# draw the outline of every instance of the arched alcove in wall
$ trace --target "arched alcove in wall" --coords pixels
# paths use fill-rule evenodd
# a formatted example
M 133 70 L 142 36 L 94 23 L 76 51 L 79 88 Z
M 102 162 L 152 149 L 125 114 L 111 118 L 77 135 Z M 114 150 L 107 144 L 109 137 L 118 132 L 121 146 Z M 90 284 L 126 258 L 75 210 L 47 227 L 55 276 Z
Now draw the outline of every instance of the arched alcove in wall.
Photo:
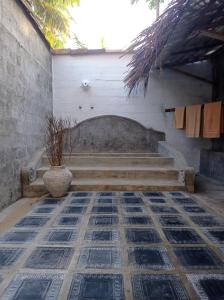
M 74 152 L 157 152 L 158 146 L 158 141 L 165 140 L 165 133 L 157 131 L 151 128 L 147 129 L 142 125 L 134 120 L 123 117 L 111 115 L 105 115 L 85 120 L 78 124 L 78 125 L 71 129 L 71 145 Z

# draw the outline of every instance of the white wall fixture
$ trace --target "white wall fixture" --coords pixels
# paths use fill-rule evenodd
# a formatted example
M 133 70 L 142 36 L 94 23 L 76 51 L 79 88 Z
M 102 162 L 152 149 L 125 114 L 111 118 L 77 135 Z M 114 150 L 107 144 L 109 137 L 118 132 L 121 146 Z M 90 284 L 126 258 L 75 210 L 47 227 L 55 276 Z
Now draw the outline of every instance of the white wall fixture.
M 91 86 L 90 85 L 90 81 L 86 79 L 84 79 L 83 81 L 82 79 L 81 86 L 83 89 L 84 90 L 88 90 Z

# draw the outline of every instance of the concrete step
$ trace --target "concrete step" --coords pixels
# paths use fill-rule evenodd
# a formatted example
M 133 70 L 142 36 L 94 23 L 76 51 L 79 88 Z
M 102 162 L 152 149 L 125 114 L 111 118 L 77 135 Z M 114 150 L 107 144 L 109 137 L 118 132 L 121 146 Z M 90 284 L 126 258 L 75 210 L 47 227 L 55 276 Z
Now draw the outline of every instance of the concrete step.
M 95 166 L 93 165 L 109 167 L 110 166 L 134 166 L 138 165 L 151 166 L 173 166 L 174 162 L 174 159 L 170 157 L 165 157 L 141 156 L 135 157 L 137 156 L 97 156 L 99 155 L 93 156 L 94 155 L 88 156 L 83 155 L 81 156 L 70 156 L 72 157 L 66 156 L 64 158 L 64 164 L 66 165 L 85 166 Z M 43 157 L 42 161 L 43 165 L 44 166 L 50 165 L 49 164 L 47 157 Z
M 85 166 L 87 167 L 68 166 L 68 167 L 72 173 L 74 178 L 78 179 L 87 178 L 91 179 L 91 178 L 95 179 L 100 178 L 121 178 L 140 179 L 153 178 L 158 179 L 162 178 L 167 179 L 178 179 L 178 175 L 179 173 L 177 169 L 171 168 L 160 167 L 160 168 L 140 166 L 135 167 L 131 166 L 127 167 L 128 166 L 122 167 L 108 167 L 110 168 L 96 166 L 92 167 Z M 37 177 L 39 178 L 43 176 L 45 172 L 50 168 L 46 167 L 42 167 L 37 170 Z
M 116 178 L 93 179 L 88 178 L 84 179 L 74 179 L 70 187 L 70 191 L 185 191 L 185 186 L 181 183 L 176 180 L 166 179 L 136 179 L 122 178 L 124 179 Z M 40 196 L 46 194 L 47 192 L 43 182 L 42 178 L 38 178 L 32 183 L 30 185 L 25 187 L 23 196 L 28 197 Z
M 107 156 L 116 157 L 152 157 L 159 157 L 164 156 L 159 153 L 152 152 L 154 153 L 146 152 L 137 152 L 127 153 L 121 152 L 123 153 L 115 152 L 109 152 L 103 153 L 105 152 L 97 153 L 91 153 L 85 152 L 87 153 L 81 152 L 83 153 L 71 153 L 71 155 L 69 154 L 64 154 L 65 157 L 72 156 L 76 157 L 85 156 L 92 156 L 103 157 Z M 42 156 L 45 157 L 46 157 L 46 155 Z

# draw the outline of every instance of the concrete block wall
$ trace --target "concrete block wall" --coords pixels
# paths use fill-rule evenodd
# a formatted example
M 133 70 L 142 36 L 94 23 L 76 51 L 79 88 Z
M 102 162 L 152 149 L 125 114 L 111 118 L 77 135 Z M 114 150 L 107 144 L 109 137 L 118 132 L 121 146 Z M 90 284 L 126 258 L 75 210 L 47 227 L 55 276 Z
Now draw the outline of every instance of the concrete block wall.
M 206 150 L 202 150 L 201 153 L 200 162 L 201 160 L 200 166 L 200 170 L 201 174 L 221 181 L 224 183 L 224 152 L 218 151 Z
M 51 53 L 17 2 L 13 0 L 0 0 L 0 196 L 0 208 L 10 204 L 21 196 L 20 175 L 21 167 L 25 166 L 35 152 L 43 146 L 44 127 L 45 115 L 53 110 L 52 95 L 52 64 Z
M 212 90 L 210 85 L 205 83 L 170 70 L 154 72 L 151 76 L 146 95 L 140 90 L 128 97 L 128 91 L 124 89 L 123 79 L 127 70 L 127 65 L 131 57 L 120 58 L 121 54 L 107 54 L 83 55 L 77 55 L 73 56 L 67 55 L 53 56 L 53 74 L 54 114 L 57 116 L 69 117 L 79 122 L 98 116 L 108 115 L 112 115 L 129 118 L 138 122 L 147 128 L 154 128 L 152 129 L 166 133 L 166 140 L 178 150 L 182 152 L 189 164 L 199 171 L 200 155 L 200 148 L 209 149 L 211 145 L 210 140 L 200 139 L 187 139 L 183 131 L 174 129 L 173 124 L 173 113 L 165 113 L 164 110 L 166 108 L 197 103 L 204 103 L 211 100 L 211 96 Z M 185 67 L 193 73 L 211 78 L 211 69 L 209 64 L 202 63 Z M 89 90 L 83 90 L 80 83 L 85 79 L 89 80 L 91 87 Z

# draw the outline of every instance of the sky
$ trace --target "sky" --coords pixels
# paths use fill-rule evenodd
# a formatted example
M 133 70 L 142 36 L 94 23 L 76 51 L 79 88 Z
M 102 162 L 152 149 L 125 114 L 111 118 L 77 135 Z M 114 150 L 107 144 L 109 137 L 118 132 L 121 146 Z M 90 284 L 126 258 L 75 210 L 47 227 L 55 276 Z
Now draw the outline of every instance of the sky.
M 149 9 L 145 0 L 139 0 L 138 4 L 131 5 L 131 0 L 81 0 L 80 6 L 69 9 L 74 20 L 74 22 L 71 26 L 71 32 L 75 32 L 80 40 L 90 49 L 94 49 L 101 48 L 101 39 L 104 38 L 106 49 L 113 50 L 124 49 L 128 47 L 133 39 L 144 29 L 149 26 L 155 19 L 155 11 Z M 75 48 L 74 43 L 71 39 L 66 46 L 69 48 Z M 165 0 L 165 4 L 161 6 L 162 11 L 170 0 Z

